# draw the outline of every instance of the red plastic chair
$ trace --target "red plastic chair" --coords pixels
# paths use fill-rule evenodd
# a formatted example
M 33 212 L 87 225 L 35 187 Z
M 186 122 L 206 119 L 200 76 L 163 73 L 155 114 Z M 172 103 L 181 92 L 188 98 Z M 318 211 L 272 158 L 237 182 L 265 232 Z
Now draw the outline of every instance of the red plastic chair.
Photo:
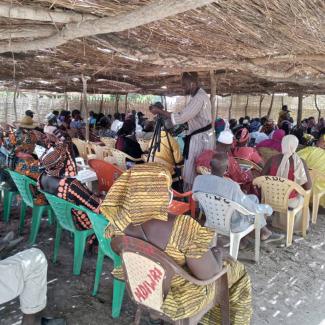
M 107 192 L 111 187 L 115 181 L 123 172 L 124 171 L 115 166 L 107 162 L 100 160 L 94 159 L 90 159 L 88 162 L 89 166 L 95 171 L 98 179 L 98 191 L 101 192 Z
M 171 214 L 176 215 L 181 215 L 186 213 L 190 210 L 191 217 L 195 219 L 196 204 L 194 200 L 192 198 L 192 193 L 191 191 L 183 193 L 180 193 L 174 190 L 173 189 L 174 198 L 185 199 L 183 198 L 188 198 L 188 202 L 179 201 L 177 200 L 173 200 L 171 204 L 168 208 L 168 212 Z

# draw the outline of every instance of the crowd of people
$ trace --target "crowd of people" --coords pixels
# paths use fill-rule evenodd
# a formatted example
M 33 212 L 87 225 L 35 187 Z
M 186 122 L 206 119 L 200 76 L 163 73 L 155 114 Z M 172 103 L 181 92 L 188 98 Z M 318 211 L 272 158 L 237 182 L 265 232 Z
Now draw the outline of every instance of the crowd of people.
M 116 138 L 116 148 L 134 158 L 140 158 L 144 153 L 139 143 L 139 139 L 151 140 L 155 131 L 155 121 L 162 117 L 164 121 L 160 134 L 160 144 L 155 156 L 176 168 L 183 165 L 182 184 L 184 191 L 211 193 L 236 202 L 248 210 L 263 215 L 261 238 L 266 244 L 283 240 L 284 236 L 279 230 L 286 230 L 286 218 L 273 213 L 272 207 L 260 203 L 260 194 L 253 185 L 253 179 L 259 175 L 279 176 L 294 181 L 308 191 L 312 187 L 309 170 L 314 167 L 325 174 L 325 124 L 323 118 L 316 122 L 312 116 L 298 124 L 294 123 L 287 106 L 282 106 L 277 123 L 266 117 L 252 119 L 248 116 L 227 121 L 219 117 L 213 123 L 209 95 L 200 87 L 197 73 L 185 73 L 182 80 L 185 93 L 192 98 L 180 113 L 168 113 L 159 102 L 152 104 L 150 109 L 155 118 L 150 120 L 140 113 L 106 115 L 90 112 L 87 124 L 81 116 L 80 111 L 54 111 L 46 116 L 46 123 L 42 127 L 33 121 L 33 112 L 27 111 L 25 117 L 14 126 L 7 126 L 3 129 L 1 143 L 8 153 L 8 157 L 2 160 L 5 167 L 36 180 L 38 186 L 31 189 L 37 205 L 48 204 L 41 190 L 103 215 L 111 222 L 106 230 L 106 238 L 126 235 L 147 241 L 160 249 L 200 280 L 206 280 L 217 274 L 224 265 L 228 267 L 229 296 L 231 325 L 249 325 L 252 315 L 252 295 L 250 279 L 244 265 L 227 254 L 215 243 L 215 232 L 204 219 L 199 221 L 188 215 L 175 216 L 168 213 L 168 207 L 173 200 L 173 172 L 164 164 L 155 162 L 136 164 L 124 172 L 115 182 L 104 199 L 76 179 L 78 171 L 75 159 L 79 152 L 70 140 L 74 137 L 84 139 L 86 123 L 91 129 L 90 141 L 99 142 L 102 137 Z M 34 248 L 0 260 L 0 304 L 19 296 L 22 311 L 24 315 L 23 324 L 37 324 L 38 315 L 46 305 L 46 256 L 39 250 Z M 171 282 L 169 291 L 160 309 L 173 320 L 185 318 L 196 314 L 214 298 L 214 284 L 201 287 L 179 277 L 174 277 Z M 235 212 L 231 219 L 231 232 L 241 232 L 254 223 L 254 218 Z M 71 216 L 78 230 L 90 229 L 92 225 L 86 214 L 79 210 L 71 210 Z M 204 316 L 200 323 L 210 325 L 221 324 L 221 312 L 218 304 Z M 290 195 L 290 208 L 296 207 L 303 199 L 295 192 Z M 242 169 L 237 158 L 252 162 L 257 169 Z M 3 167 L 2 180 L 14 190 L 15 186 Z M 88 250 L 94 253 L 97 242 L 95 235 L 88 239 Z M 126 279 L 122 269 L 117 267 L 112 274 L 120 280 Z M 11 243 L 12 239 L 4 238 L 0 243 L 0 251 Z M 210 172 L 203 175 L 197 174 L 201 166 Z M 272 154 L 267 160 L 263 153 L 264 147 Z M 249 238 L 245 238 L 241 246 L 242 250 L 249 244 Z M 301 219 L 298 215 L 295 228 L 298 232 Z M 41 154 L 36 154 L 36 146 L 44 148 Z M 61 318 L 53 324 L 66 324 Z M 319 181 L 316 186 L 324 188 L 325 184 Z M 43 320 L 42 324 L 51 324 L 51 320 Z M 158 320 L 150 319 L 151 323 L 156 324 Z

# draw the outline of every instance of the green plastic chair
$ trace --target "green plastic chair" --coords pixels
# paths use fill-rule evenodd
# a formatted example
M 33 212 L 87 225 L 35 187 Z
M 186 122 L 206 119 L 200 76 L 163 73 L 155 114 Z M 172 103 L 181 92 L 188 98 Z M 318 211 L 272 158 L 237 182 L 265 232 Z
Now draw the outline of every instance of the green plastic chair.
M 95 233 L 99 243 L 98 255 L 96 267 L 96 272 L 94 286 L 92 295 L 95 296 L 97 293 L 99 286 L 102 270 L 104 258 L 105 255 L 112 259 L 114 263 L 114 268 L 118 267 L 122 265 L 121 258 L 112 250 L 111 245 L 111 240 L 104 237 L 105 229 L 109 223 L 107 219 L 101 214 L 97 214 L 93 212 L 83 208 L 83 211 L 87 210 L 89 219 L 90 219 Z M 112 313 L 112 317 L 117 318 L 120 316 L 121 308 L 123 300 L 125 288 L 125 282 L 114 278 L 113 283 L 113 290 Z
M 53 261 L 55 263 L 57 259 L 60 244 L 62 229 L 66 230 L 73 234 L 74 240 L 74 252 L 73 275 L 80 275 L 84 254 L 86 243 L 87 238 L 94 233 L 94 229 L 84 230 L 78 230 L 75 225 L 73 219 L 71 211 L 73 209 L 78 210 L 82 210 L 81 207 L 71 203 L 65 200 L 48 193 L 43 192 L 45 195 L 55 214 L 57 221 L 56 235 L 54 248 Z M 88 214 L 89 212 L 88 210 L 84 211 Z
M 47 212 L 49 224 L 52 224 L 52 211 L 50 205 L 35 205 L 33 196 L 30 187 L 37 185 L 35 181 L 28 177 L 11 170 L 8 170 L 22 198 L 22 202 L 20 214 L 20 218 L 19 233 L 21 233 L 25 223 L 26 209 L 27 205 L 32 208 L 32 213 L 31 232 L 29 238 L 29 244 L 35 244 L 36 240 L 39 230 L 41 219 L 43 214 Z
M 20 194 L 16 191 L 11 191 L 7 189 L 3 188 L 1 190 L 1 197 L 3 191 L 3 219 L 5 223 L 8 223 L 9 221 L 12 203 L 14 197 Z

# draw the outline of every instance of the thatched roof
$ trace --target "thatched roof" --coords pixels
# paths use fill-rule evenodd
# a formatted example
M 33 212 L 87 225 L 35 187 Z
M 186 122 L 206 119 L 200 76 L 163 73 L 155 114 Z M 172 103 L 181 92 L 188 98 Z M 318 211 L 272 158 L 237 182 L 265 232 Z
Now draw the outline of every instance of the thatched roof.
M 54 1 L 38 0 L 0 1 L 0 64 L 0 78 L 4 87 L 14 87 L 18 85 L 19 89 L 36 89 L 61 92 L 82 90 L 81 75 L 89 76 L 88 89 L 89 93 L 127 93 L 134 92 L 172 95 L 181 93 L 180 82 L 181 71 L 199 71 L 203 85 L 209 92 L 211 70 L 215 71 L 218 94 L 237 93 L 249 94 L 283 92 L 293 95 L 300 93 L 325 93 L 325 0 L 219 0 L 204 6 L 162 19 L 150 5 L 157 3 L 162 7 L 168 3 L 187 3 L 195 1 L 151 0 L 87 0 L 58 0 Z M 134 18 L 141 9 L 147 10 L 145 17 L 139 15 L 139 22 Z M 52 49 L 44 49 L 44 44 L 55 44 L 64 43 Z M 111 33 L 97 34 L 102 30 L 119 30 Z M 76 29 L 76 36 L 88 35 L 77 39 L 71 36 Z M 118 21 L 130 17 L 123 24 Z M 108 26 L 111 18 L 113 26 Z M 156 14 L 159 20 L 153 21 Z M 132 29 L 127 26 L 139 26 Z

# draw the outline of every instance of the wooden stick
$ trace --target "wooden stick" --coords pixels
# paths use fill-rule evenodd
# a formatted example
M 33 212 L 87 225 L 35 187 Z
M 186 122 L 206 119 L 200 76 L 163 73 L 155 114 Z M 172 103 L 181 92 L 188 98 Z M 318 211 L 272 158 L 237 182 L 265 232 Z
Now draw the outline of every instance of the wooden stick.
M 228 122 L 231 118 L 232 112 L 233 98 L 233 97 L 231 94 L 230 99 L 231 97 L 230 102 L 230 104 L 228 114 Z
M 7 125 L 8 121 L 8 99 L 9 95 L 7 90 L 6 92 L 6 96 L 5 105 L 5 122 Z
M 89 142 L 89 114 L 87 102 L 87 78 L 84 77 L 84 75 L 82 75 L 82 79 L 83 89 L 83 107 L 85 111 L 86 121 L 86 135 L 85 137 L 87 142 Z
M 99 113 L 102 113 L 103 109 L 103 103 L 104 97 L 103 96 L 105 95 L 102 94 L 99 108 Z
M 128 105 L 128 93 L 126 93 L 125 98 L 125 115 L 127 113 Z
M 247 109 L 248 109 L 249 95 L 247 95 L 246 102 L 244 110 L 245 118 L 248 114 Z
M 41 121 L 39 111 L 39 95 L 37 91 L 36 94 L 36 103 L 35 108 L 39 124 Z
M 18 118 L 17 115 L 17 111 L 16 98 L 18 87 L 18 85 L 16 84 L 14 92 L 13 103 L 14 112 L 15 118 L 16 123 Z
M 318 122 L 320 121 L 321 115 L 321 111 L 318 105 L 317 98 L 317 96 L 316 93 L 314 97 L 315 107 L 318 112 Z
M 262 103 L 264 99 L 264 95 L 262 95 L 260 96 L 259 107 L 259 118 L 261 118 L 262 114 Z
M 210 97 L 211 107 L 211 111 L 212 123 L 214 126 L 214 122 L 216 118 L 216 89 L 217 85 L 216 84 L 216 80 L 214 70 L 210 70 L 210 85 L 211 93 Z
M 298 97 L 298 105 L 297 120 L 297 124 L 300 125 L 301 123 L 302 118 L 303 102 L 303 96 L 301 92 Z
M 271 102 L 267 113 L 267 118 L 269 118 L 270 117 L 273 106 L 274 98 L 274 93 L 273 93 L 271 98 Z

